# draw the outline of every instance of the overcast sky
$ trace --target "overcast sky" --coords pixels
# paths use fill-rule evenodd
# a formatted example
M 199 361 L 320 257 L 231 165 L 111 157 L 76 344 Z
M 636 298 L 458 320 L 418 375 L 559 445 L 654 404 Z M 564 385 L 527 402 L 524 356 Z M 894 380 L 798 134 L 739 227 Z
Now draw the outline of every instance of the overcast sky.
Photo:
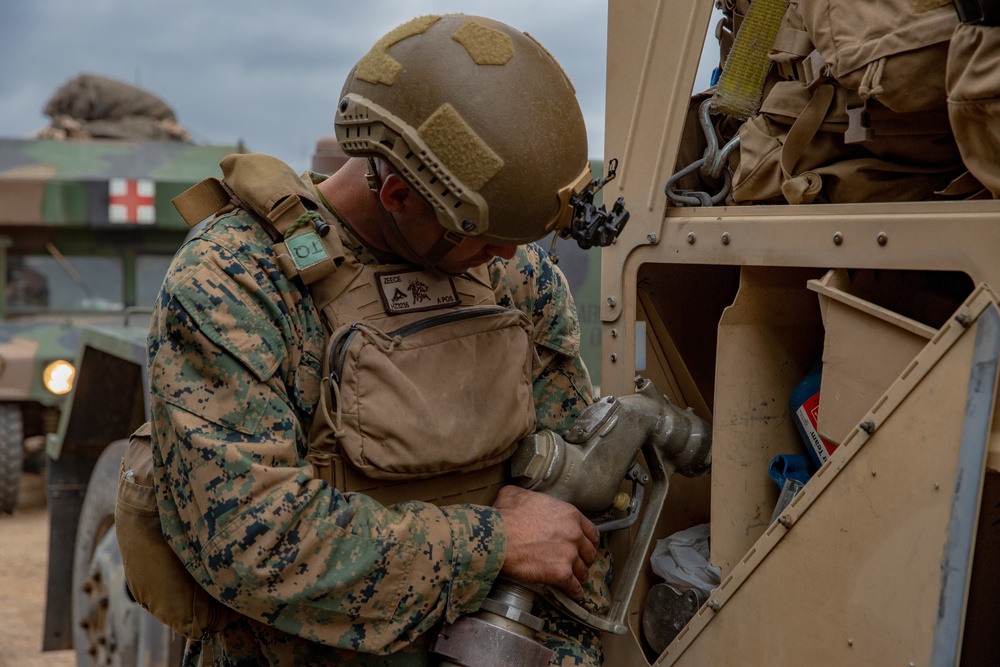
M 382 34 L 408 19 L 422 14 L 458 12 L 488 16 L 532 34 L 558 58 L 574 83 L 587 122 L 591 156 L 601 157 L 603 141 L 607 0 L 305 0 L 0 0 L 0 137 L 27 137 L 49 124 L 41 109 L 56 88 L 82 72 L 125 80 L 157 95 L 173 108 L 181 125 L 191 132 L 196 143 L 233 144 L 242 139 L 250 150 L 273 154 L 299 170 L 308 168 L 316 139 L 332 133 L 333 113 L 343 82 L 352 66 Z
M 533 35 L 557 58 L 573 81 L 588 129 L 590 158 L 603 158 L 607 40 L 607 0 L 0 0 L 0 138 L 29 138 L 51 122 L 41 111 L 57 88 L 82 73 L 115 78 L 140 87 L 165 100 L 197 144 L 234 144 L 241 139 L 248 149 L 277 156 L 298 171 L 310 168 L 316 140 L 333 133 L 334 112 L 344 80 L 352 67 L 381 35 L 411 18 L 426 14 L 459 12 L 490 17 Z M 596 306 L 581 310 L 581 319 L 599 343 L 599 318 Z M 574 285 L 582 285 L 587 273 L 585 260 L 573 275 L 572 252 L 563 264 Z M 591 342 L 584 353 L 596 369 L 599 344 Z M 702 67 L 695 89 L 707 87 L 709 67 Z M 717 63 L 717 54 L 703 61 Z M 718 53 L 713 39 L 709 48 Z

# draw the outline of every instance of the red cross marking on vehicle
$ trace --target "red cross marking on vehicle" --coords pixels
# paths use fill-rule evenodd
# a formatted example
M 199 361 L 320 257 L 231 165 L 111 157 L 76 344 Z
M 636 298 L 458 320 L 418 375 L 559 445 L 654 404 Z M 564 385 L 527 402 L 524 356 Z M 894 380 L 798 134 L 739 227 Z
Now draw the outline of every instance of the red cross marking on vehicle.
M 109 183 L 109 221 L 113 223 L 128 223 L 151 224 L 155 223 L 155 182 L 149 179 L 136 179 L 110 178 Z

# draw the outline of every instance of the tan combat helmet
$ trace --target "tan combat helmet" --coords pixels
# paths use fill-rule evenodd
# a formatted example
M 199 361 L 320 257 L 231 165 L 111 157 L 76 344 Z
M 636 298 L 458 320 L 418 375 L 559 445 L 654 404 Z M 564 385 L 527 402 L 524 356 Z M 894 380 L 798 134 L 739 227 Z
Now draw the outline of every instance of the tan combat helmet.
M 553 56 L 533 38 L 502 23 L 477 16 L 452 14 L 417 17 L 384 35 L 356 65 L 344 85 L 335 122 L 337 140 L 347 155 L 385 158 L 433 207 L 450 243 L 437 249 L 437 258 L 421 260 L 430 265 L 467 235 L 500 246 L 536 241 L 556 229 L 567 230 L 575 216 L 570 199 L 586 191 L 591 182 L 584 120 L 571 82 Z

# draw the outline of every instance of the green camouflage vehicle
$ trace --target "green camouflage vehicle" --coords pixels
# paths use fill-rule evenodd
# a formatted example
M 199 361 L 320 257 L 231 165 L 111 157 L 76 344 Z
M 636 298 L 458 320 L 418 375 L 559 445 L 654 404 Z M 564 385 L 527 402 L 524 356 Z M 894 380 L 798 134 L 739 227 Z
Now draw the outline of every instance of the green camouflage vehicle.
M 124 327 L 141 332 L 148 326 L 148 314 L 172 256 L 190 230 L 169 202 L 172 198 L 206 176 L 217 173 L 220 159 L 238 149 L 234 146 L 198 146 L 179 142 L 102 140 L 81 141 L 0 139 L 0 376 L 0 509 L 11 513 L 16 507 L 22 468 L 41 473 L 46 463 L 46 437 L 56 433 L 63 405 L 72 391 L 85 326 Z M 49 437 L 48 497 L 54 518 L 53 543 L 69 532 L 71 554 L 80 505 L 98 450 L 60 450 L 55 437 Z M 130 412 L 120 400 L 121 394 L 111 391 L 90 397 L 90 409 L 108 419 Z M 100 359 L 91 372 L 111 382 L 125 379 Z M 68 585 L 48 589 L 58 601 L 49 608 L 64 608 Z
M 60 407 L 72 386 L 81 323 L 121 322 L 124 314 L 151 304 L 171 257 L 188 230 L 170 204 L 170 199 L 212 168 L 235 147 L 201 146 L 167 142 L 77 141 L 0 139 L 0 346 L 0 510 L 10 513 L 16 508 L 22 466 L 40 472 L 44 459 L 45 435 L 56 431 Z

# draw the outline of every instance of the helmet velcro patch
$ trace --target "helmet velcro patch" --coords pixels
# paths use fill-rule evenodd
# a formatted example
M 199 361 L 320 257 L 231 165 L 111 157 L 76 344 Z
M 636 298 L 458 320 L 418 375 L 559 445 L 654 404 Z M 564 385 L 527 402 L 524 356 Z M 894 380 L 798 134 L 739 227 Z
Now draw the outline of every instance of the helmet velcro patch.
M 402 65 L 388 54 L 387 49 L 397 43 L 409 37 L 426 32 L 428 28 L 441 18 L 437 15 L 427 15 L 415 18 L 393 29 L 377 41 L 363 58 L 356 65 L 355 74 L 357 78 L 370 83 L 392 85 L 402 70 Z
M 491 179 L 504 165 L 503 159 L 493 151 L 490 147 L 469 125 L 454 108 L 450 103 L 444 103 L 418 128 L 419 135 L 434 154 L 466 188 L 477 191 Z
M 477 65 L 505 65 L 513 56 L 513 46 L 511 38 L 507 34 L 471 20 L 465 23 L 452 34 L 453 39 L 464 47 Z

